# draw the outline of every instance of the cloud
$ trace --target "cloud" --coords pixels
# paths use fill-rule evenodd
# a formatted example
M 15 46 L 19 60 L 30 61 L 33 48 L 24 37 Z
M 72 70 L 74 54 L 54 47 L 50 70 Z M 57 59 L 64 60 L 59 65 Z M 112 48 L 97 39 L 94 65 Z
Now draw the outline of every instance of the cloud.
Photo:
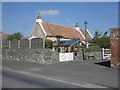
M 54 10 L 50 9 L 51 10 L 42 10 L 40 11 L 41 15 L 44 15 L 42 16 L 47 15 L 59 15 L 60 12 L 58 10 Z

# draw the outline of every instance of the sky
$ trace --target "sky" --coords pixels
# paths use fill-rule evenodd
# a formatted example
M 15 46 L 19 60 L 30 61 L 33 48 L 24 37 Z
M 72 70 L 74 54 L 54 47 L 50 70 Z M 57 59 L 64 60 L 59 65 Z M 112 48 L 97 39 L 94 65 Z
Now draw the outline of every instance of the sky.
M 28 37 L 31 33 L 36 21 L 38 10 L 40 13 L 43 21 L 48 22 L 55 24 L 61 25 L 73 28 L 75 28 L 75 24 L 78 23 L 80 28 L 82 29 L 86 28 L 84 27 L 84 23 L 85 19 L 88 23 L 87 28 L 94 37 L 94 33 L 96 30 L 103 33 L 111 28 L 119 27 L 118 26 L 118 3 L 116 2 L 2 2 L 2 30 L 4 33 L 11 34 L 18 32 L 20 32 L 26 37 Z

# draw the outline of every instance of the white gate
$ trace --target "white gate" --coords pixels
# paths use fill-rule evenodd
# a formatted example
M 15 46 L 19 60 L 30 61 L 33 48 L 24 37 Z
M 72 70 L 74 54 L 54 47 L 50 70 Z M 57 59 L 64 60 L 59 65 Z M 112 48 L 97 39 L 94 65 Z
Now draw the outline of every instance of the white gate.
M 73 53 L 59 53 L 59 61 L 61 62 L 65 61 L 69 61 L 73 60 Z
M 102 57 L 103 59 L 107 59 L 110 60 L 111 52 L 110 54 L 110 49 L 106 49 L 102 48 Z

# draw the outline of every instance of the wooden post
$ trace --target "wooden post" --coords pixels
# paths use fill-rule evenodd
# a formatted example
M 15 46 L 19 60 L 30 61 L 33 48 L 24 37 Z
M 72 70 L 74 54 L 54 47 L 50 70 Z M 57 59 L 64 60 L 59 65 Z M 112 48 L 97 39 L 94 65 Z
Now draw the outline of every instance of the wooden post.
M 31 48 L 31 40 L 33 39 L 29 39 L 29 48 Z
M 11 47 L 11 41 L 9 41 L 9 50 Z
M 18 48 L 20 48 L 20 43 L 21 43 L 19 39 L 18 41 Z

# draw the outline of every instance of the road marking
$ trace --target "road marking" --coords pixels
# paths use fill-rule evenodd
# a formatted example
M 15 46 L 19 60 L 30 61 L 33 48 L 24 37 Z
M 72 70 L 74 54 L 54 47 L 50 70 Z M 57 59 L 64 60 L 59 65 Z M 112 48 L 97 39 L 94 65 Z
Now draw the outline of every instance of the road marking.
M 31 68 L 28 70 L 35 71 L 39 71 L 44 69 L 36 68 Z
M 84 87 L 84 88 L 109 88 L 104 86 L 96 85 L 95 84 L 90 84 L 90 83 L 83 83 L 83 82 L 80 82 L 80 83 L 75 83 L 75 82 L 69 82 L 69 81 L 65 81 L 65 80 L 57 79 L 50 76 L 46 76 L 46 75 L 41 75 L 40 76 L 36 74 L 33 73 L 30 73 L 25 71 L 25 72 L 24 71 L 17 71 L 17 70 L 14 70 L 9 68 L 3 68 L 4 70 L 11 71 L 11 72 L 19 73 L 20 74 L 30 75 L 30 76 L 38 77 L 38 78 L 48 79 L 48 80 L 53 80 L 53 81 L 62 82 L 62 83 L 72 84 L 72 85 L 80 86 L 80 87 Z M 81 83 L 81 84 L 80 84 Z

